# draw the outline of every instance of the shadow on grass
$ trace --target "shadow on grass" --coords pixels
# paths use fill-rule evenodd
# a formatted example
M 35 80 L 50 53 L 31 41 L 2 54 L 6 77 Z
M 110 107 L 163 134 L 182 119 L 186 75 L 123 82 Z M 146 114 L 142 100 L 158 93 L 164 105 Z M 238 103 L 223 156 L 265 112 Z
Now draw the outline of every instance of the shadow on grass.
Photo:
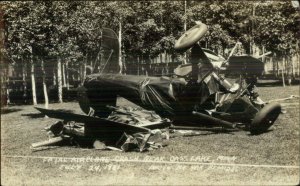
M 270 80 L 262 79 L 258 81 L 256 85 L 258 87 L 282 87 L 283 85 L 283 84 L 282 80 L 272 80 L 272 79 Z M 300 80 L 296 79 L 294 80 L 292 80 L 291 85 L 298 85 L 300 84 Z M 288 83 L 289 82 L 285 81 L 285 84 L 288 85 Z
M 278 87 L 282 86 L 282 82 L 268 82 L 266 83 L 257 83 L 256 86 L 259 87 Z
M 39 112 L 37 113 L 33 113 L 21 114 L 21 116 L 26 116 L 31 118 L 35 118 L 33 119 L 38 118 L 44 118 L 45 116 L 45 115 Z M 73 111 L 72 110 L 64 109 L 57 109 L 56 111 L 67 113 L 73 113 Z
M 6 114 L 16 112 L 23 110 L 21 109 L 8 108 L 5 108 L 1 109 L 1 114 Z
M 74 113 L 74 111 L 73 110 L 63 109 L 56 109 L 56 111 L 68 113 Z
M 21 116 L 26 116 L 32 118 L 43 118 L 45 115 L 41 113 L 30 113 L 26 114 L 21 114 Z
M 259 133 L 255 134 L 251 134 L 251 133 L 247 135 L 250 136 L 258 136 L 262 134 L 267 133 L 274 131 L 274 129 L 268 129 L 269 130 Z

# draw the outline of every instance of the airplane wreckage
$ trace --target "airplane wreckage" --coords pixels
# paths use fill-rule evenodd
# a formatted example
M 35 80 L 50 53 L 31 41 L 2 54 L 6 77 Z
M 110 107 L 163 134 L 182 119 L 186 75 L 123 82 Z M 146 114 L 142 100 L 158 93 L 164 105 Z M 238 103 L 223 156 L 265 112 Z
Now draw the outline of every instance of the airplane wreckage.
M 119 46 L 117 35 L 110 29 L 103 29 L 101 46 L 104 54 L 105 66 L 100 72 L 88 75 L 82 87 L 78 89 L 79 104 L 81 109 L 87 115 L 82 115 L 40 108 L 35 108 L 49 117 L 64 120 L 57 122 L 46 129 L 54 136 L 47 141 L 31 144 L 35 148 L 47 145 L 52 145 L 59 142 L 66 141 L 81 145 L 84 141 L 87 144 L 93 144 L 95 148 L 104 149 L 110 148 L 124 151 L 135 150 L 142 151 L 163 146 L 163 140 L 169 138 L 169 131 L 180 130 L 199 130 L 223 132 L 242 130 L 248 131 L 254 136 L 268 131 L 281 112 L 281 106 L 277 103 L 271 103 L 267 104 L 260 99 L 255 89 L 256 79 L 263 73 L 264 67 L 263 62 L 251 56 L 231 56 L 226 60 L 210 53 L 206 50 L 201 48 L 198 42 L 207 32 L 207 26 L 199 22 L 185 33 L 176 41 L 174 48 L 179 52 L 184 52 L 191 48 L 190 63 L 177 66 L 172 76 L 155 77 L 119 74 L 118 63 Z M 135 108 L 129 107 L 121 107 L 116 105 L 118 97 L 122 97 L 139 106 Z M 218 69 L 213 64 L 210 56 L 223 60 Z M 226 74 L 237 75 L 234 83 L 224 78 Z

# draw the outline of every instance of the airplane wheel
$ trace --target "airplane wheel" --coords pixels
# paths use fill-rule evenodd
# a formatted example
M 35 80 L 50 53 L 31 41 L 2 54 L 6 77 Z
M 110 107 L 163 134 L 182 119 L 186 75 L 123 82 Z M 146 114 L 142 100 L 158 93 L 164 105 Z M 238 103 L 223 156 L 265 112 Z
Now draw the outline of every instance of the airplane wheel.
M 265 106 L 257 113 L 250 126 L 250 132 L 251 134 L 256 135 L 266 132 L 273 124 L 278 117 L 281 111 L 281 107 L 280 104 L 276 103 L 270 103 Z
M 175 50 L 182 51 L 186 50 L 192 46 L 202 38 L 207 31 L 207 27 L 205 24 L 201 23 L 196 25 L 187 31 L 176 41 L 175 46 L 174 45 Z

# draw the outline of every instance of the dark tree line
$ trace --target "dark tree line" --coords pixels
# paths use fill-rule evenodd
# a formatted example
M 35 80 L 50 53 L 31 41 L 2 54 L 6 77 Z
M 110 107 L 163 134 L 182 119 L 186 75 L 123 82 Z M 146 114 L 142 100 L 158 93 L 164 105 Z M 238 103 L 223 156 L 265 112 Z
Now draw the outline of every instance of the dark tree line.
M 45 98 L 47 103 L 47 87 L 52 86 L 58 86 L 58 101 L 63 102 L 62 91 L 64 87 L 69 88 L 71 82 L 77 81 L 82 83 L 90 66 L 92 68 L 99 62 L 101 33 L 103 27 L 112 28 L 118 34 L 120 46 L 120 56 L 119 61 L 120 73 L 126 73 L 126 64 L 151 63 L 151 60 L 165 54 L 170 57 L 162 61 L 176 61 L 184 62 L 184 55 L 176 53 L 173 48 L 176 39 L 185 32 L 185 27 L 190 28 L 199 20 L 209 25 L 209 31 L 203 41 L 204 46 L 211 49 L 220 54 L 225 55 L 237 42 L 241 42 L 245 53 L 253 55 L 271 50 L 274 61 L 274 74 L 279 74 L 279 60 L 282 66 L 281 70 L 285 73 L 294 76 L 299 75 L 299 8 L 293 7 L 290 0 L 282 1 L 189 1 L 85 1 L 23 2 L 1 2 L 1 7 L 5 29 L 5 37 L 3 53 L 12 65 L 23 67 L 23 80 L 30 74 L 33 101 L 36 105 L 36 76 L 41 79 Z

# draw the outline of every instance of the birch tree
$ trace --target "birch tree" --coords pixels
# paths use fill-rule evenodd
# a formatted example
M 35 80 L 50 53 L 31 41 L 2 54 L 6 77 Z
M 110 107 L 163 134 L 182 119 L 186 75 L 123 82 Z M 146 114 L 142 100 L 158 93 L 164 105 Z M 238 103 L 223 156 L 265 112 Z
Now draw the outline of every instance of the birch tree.
M 34 29 L 33 26 L 35 22 L 34 17 L 34 12 L 31 10 L 34 8 L 32 2 L 6 2 L 5 6 L 6 6 L 4 14 L 4 18 L 6 21 L 6 31 L 7 41 L 5 47 L 9 56 L 11 60 L 17 59 L 16 62 L 20 62 L 26 60 L 30 61 L 31 69 L 31 77 L 32 97 L 32 101 L 35 106 L 37 103 L 36 95 L 35 70 L 34 52 L 33 45 L 34 41 L 33 37 L 34 33 Z M 23 58 L 25 60 L 19 60 Z

